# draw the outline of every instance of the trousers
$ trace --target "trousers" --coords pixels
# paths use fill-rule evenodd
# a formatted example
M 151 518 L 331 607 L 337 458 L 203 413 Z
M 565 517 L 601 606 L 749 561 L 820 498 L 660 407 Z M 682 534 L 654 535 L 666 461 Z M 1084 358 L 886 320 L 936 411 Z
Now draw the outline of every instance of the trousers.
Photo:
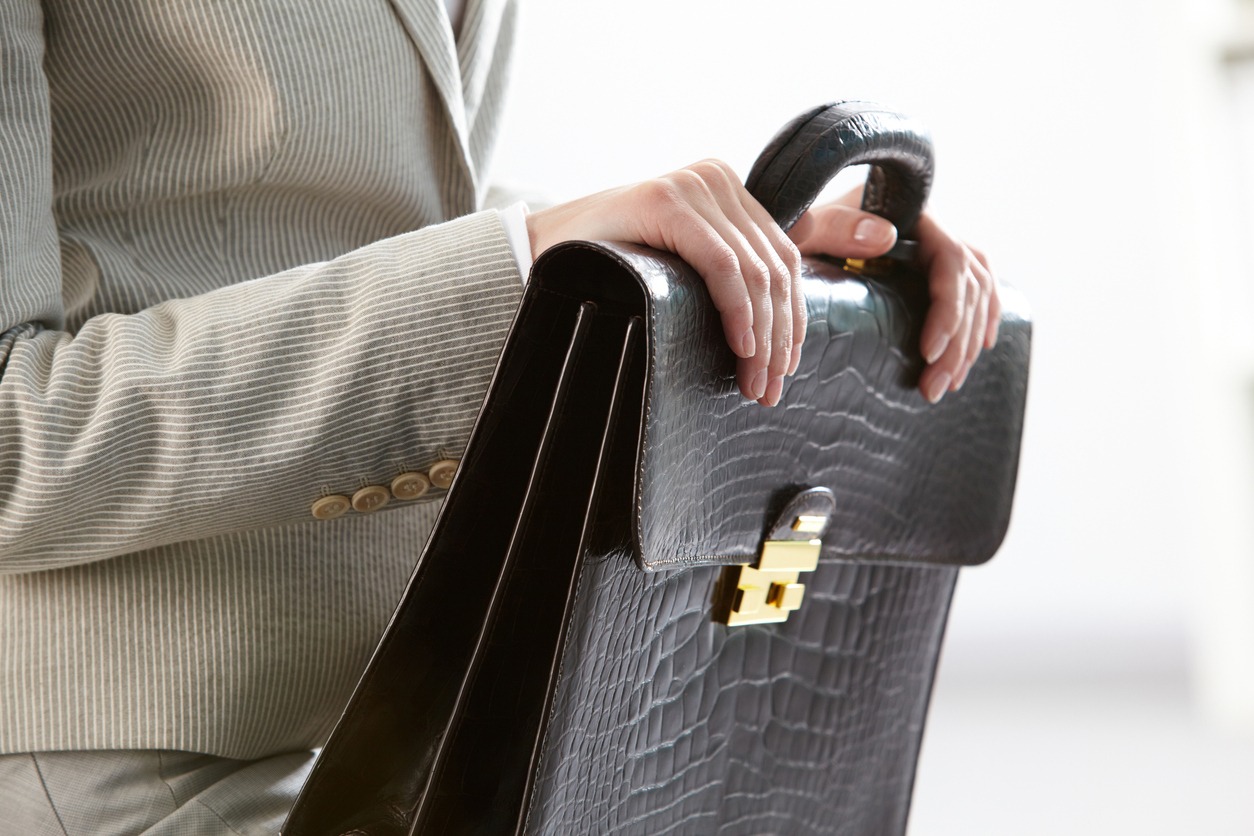
M 251 761 L 169 750 L 102 751 L 21 753 L 0 756 L 0 835 L 5 836 L 271 836 L 277 834 L 317 754 L 311 751 L 291 752 Z

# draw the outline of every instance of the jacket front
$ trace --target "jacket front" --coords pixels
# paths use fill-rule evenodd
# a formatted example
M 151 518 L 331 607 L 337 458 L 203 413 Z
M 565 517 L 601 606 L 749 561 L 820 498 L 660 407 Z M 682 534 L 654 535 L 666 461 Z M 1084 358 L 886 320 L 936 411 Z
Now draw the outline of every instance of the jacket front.
M 184 0 L 129 0 L 87 4 L 66 0 L 8 0 L 0 6 L 0 753 L 57 749 L 170 748 L 244 758 L 319 745 L 329 732 L 391 611 L 437 512 L 440 491 L 330 520 L 315 519 L 310 510 L 324 496 L 348 495 L 456 457 L 464 446 L 519 297 L 519 272 L 496 214 L 482 209 L 513 36 L 514 0 L 470 0 L 456 45 L 440 0 Z

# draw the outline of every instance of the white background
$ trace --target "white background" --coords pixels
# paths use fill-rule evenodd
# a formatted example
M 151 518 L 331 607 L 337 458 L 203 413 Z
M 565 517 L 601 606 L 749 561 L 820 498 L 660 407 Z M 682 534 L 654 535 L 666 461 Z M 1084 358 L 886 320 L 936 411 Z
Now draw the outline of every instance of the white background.
M 1254 833 L 1254 806 L 1239 788 L 1254 786 L 1254 544 L 1248 529 L 1254 502 L 1253 393 L 1251 232 L 1235 211 L 1254 185 L 1239 178 L 1254 149 L 1236 137 L 1219 55 L 1241 33 L 1230 17 L 1242 0 L 1064 0 L 1029 4 L 990 0 L 712 2 L 708 0 L 527 0 L 506 128 L 496 165 L 496 178 L 562 199 L 659 174 L 707 156 L 726 158 L 744 177 L 760 147 L 792 116 L 826 100 L 864 98 L 890 104 L 930 125 L 939 153 L 932 207 L 942 221 L 988 251 L 999 276 L 1027 294 L 1036 322 L 1027 423 L 1013 525 L 1003 550 L 988 566 L 962 572 L 923 761 L 912 833 L 974 833 L 1096 832 Z M 1022 805 L 1045 806 L 1027 820 Z

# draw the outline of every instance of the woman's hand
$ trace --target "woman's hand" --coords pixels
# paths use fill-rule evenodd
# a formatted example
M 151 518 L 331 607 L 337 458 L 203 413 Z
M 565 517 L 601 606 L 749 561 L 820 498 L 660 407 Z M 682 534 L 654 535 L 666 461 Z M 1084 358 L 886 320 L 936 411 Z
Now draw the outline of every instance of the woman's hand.
M 800 255 L 796 247 L 745 189 L 734 171 L 721 161 L 707 160 L 666 175 L 631 186 L 606 191 L 531 214 L 527 219 L 533 253 L 537 254 L 560 241 L 585 239 L 633 242 L 676 253 L 701 275 L 721 316 L 726 341 L 738 358 L 737 379 L 742 394 L 767 406 L 779 401 L 784 375 L 795 371 L 805 330 L 804 301 L 800 292 Z
M 930 402 L 936 403 L 948 391 L 955 391 L 961 387 L 983 348 L 990 348 L 996 343 L 1001 311 L 997 283 L 982 252 L 952 236 L 925 212 L 916 226 L 920 257 L 927 272 L 932 302 L 920 337 L 920 349 L 927 364 L 918 387 Z M 803 255 L 822 254 L 840 257 L 863 257 L 848 250 L 849 228 L 870 216 L 860 211 L 862 188 L 857 188 L 833 203 L 811 209 L 800 218 L 789 234 Z M 895 241 L 895 229 L 891 238 L 875 240 L 886 241 L 875 255 L 883 255 Z M 880 219 L 890 230 L 891 225 Z
M 806 316 L 800 284 L 800 253 L 823 253 L 839 257 L 872 258 L 888 251 L 897 235 L 891 223 L 847 204 L 856 194 L 806 213 L 789 236 L 784 234 L 725 162 L 707 160 L 658 178 L 596 194 L 530 214 L 527 220 L 533 255 L 566 240 L 612 240 L 638 243 L 678 254 L 703 277 L 721 317 L 726 340 L 738 358 L 737 381 L 744 396 L 773 407 L 780 398 L 784 376 L 796 371 L 806 328 Z M 948 388 L 960 386 L 984 339 L 971 341 L 976 328 L 982 336 L 996 303 L 995 285 L 981 259 L 927 219 L 919 226 L 921 248 L 930 266 L 934 304 L 923 333 L 930 364 L 920 384 L 924 394 L 934 401 Z M 980 277 L 960 256 L 964 252 L 979 265 Z M 980 292 L 968 291 L 968 281 L 986 281 Z

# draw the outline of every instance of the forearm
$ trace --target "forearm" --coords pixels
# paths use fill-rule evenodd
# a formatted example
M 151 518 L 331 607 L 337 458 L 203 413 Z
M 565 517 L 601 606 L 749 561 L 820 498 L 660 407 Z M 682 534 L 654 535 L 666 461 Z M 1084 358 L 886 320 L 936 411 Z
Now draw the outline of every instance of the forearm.
M 95 560 L 171 542 L 310 519 L 310 504 L 324 493 L 351 493 L 364 484 L 387 484 L 395 475 L 457 452 L 466 441 L 521 291 L 517 268 L 495 213 L 486 212 L 369 245 L 325 264 L 304 267 L 127 315 L 98 315 L 73 335 L 48 330 L 14 340 L 0 385 L 0 571 L 29 571 Z

